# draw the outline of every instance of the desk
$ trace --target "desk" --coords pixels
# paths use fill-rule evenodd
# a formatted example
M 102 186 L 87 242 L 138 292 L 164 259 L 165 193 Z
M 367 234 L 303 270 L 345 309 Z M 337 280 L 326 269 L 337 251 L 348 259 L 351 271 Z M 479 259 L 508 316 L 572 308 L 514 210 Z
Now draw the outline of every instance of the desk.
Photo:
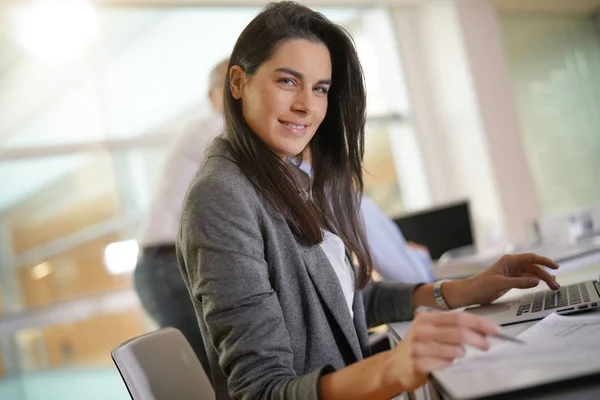
M 485 268 L 480 264 L 476 264 L 472 265 L 437 266 L 433 270 L 433 275 L 436 280 L 447 279 L 456 279 L 471 276 L 483 270 Z M 592 265 L 600 265 L 600 251 L 592 251 L 559 263 L 561 267 L 556 273 L 557 276 L 563 275 L 577 270 L 584 269 Z M 490 263 L 486 265 L 492 265 Z
M 600 399 L 600 382 L 591 382 L 583 380 L 560 386 L 559 383 L 525 393 L 521 398 L 534 399 L 556 399 L 568 397 L 570 399 Z M 599 279 L 600 271 L 600 264 L 582 266 L 578 261 L 578 268 L 572 268 L 572 265 L 565 265 L 565 270 L 557 273 L 557 280 L 563 286 L 587 280 L 595 280 Z M 424 386 L 410 393 L 404 395 L 399 398 L 410 399 L 429 399 L 433 400 L 442 398 L 432 384 L 429 383 Z M 410 326 L 411 322 L 400 322 L 388 324 L 390 340 L 392 346 L 396 345 L 406 333 Z M 546 283 L 542 283 L 536 288 L 520 290 L 513 289 L 499 299 L 497 301 L 504 301 L 522 295 L 527 292 L 547 289 Z M 530 321 L 522 323 L 510 325 L 503 327 L 504 331 L 512 335 L 517 335 L 539 321 Z M 508 395 L 506 398 L 515 398 Z M 593 312 L 600 313 L 598 309 Z

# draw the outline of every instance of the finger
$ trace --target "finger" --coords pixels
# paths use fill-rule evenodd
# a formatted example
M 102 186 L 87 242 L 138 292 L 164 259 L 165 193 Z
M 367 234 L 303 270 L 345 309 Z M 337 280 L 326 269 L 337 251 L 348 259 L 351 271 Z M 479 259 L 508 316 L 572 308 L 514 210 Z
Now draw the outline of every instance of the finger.
M 422 358 L 415 361 L 415 365 L 417 369 L 421 374 L 426 375 L 435 370 L 443 368 L 448 366 L 452 364 L 452 361 L 434 358 L 428 358 Z
M 549 258 L 532 253 L 526 253 L 518 255 L 521 262 L 528 264 L 536 264 L 548 267 L 552 269 L 558 269 L 560 266 L 550 259 Z
M 520 289 L 524 289 L 536 287 L 539 283 L 539 278 L 535 277 L 499 277 L 500 286 L 503 290 L 515 288 Z
M 430 324 L 438 326 L 448 326 L 453 327 L 458 326 L 473 330 L 482 334 L 492 334 L 496 333 L 500 330 L 499 326 L 489 319 L 466 312 L 439 312 L 435 313 L 418 314 L 414 321 L 418 324 L 421 323 Z
M 415 358 L 433 357 L 448 360 L 455 360 L 453 359 L 464 357 L 465 351 L 461 345 L 455 344 L 447 344 L 435 342 L 422 342 L 417 341 L 413 342 L 412 353 Z
M 538 278 L 536 277 L 538 276 L 532 273 L 527 272 L 523 272 L 519 275 L 522 277 Z
M 526 265 L 523 269 L 524 271 L 544 280 L 548 285 L 551 288 L 555 290 L 559 289 L 560 287 L 554 276 L 547 271 L 543 268 L 538 265 L 532 264 Z
M 468 345 L 483 350 L 489 350 L 489 343 L 483 334 L 465 327 L 451 326 L 436 326 L 429 324 L 417 328 L 414 334 L 415 342 L 422 342 L 426 343 L 435 342 L 448 345 Z

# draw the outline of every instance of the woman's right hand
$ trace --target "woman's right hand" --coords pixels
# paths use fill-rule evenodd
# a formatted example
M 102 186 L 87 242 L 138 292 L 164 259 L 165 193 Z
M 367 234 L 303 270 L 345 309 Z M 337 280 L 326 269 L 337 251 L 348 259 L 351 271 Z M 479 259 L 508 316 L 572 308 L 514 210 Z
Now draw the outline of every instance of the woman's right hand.
M 465 356 L 464 346 L 468 345 L 483 350 L 489 349 L 489 343 L 485 336 L 499 332 L 499 326 L 487 319 L 467 312 L 441 312 L 439 313 L 425 313 L 416 315 L 408 332 L 403 340 L 392 350 L 391 365 L 387 370 L 389 379 L 394 379 L 406 390 L 414 390 L 427 382 L 428 374 L 434 370 L 452 364 L 453 360 Z

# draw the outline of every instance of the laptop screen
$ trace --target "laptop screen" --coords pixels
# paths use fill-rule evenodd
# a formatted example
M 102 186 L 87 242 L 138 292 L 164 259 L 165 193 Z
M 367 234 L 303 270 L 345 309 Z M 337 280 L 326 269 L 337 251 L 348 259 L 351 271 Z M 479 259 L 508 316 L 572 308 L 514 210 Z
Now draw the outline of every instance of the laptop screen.
M 400 216 L 394 219 L 407 241 L 412 241 L 427 246 L 429 249 L 432 259 L 437 260 L 445 252 L 452 249 L 473 244 L 473 236 L 469 205 L 468 201 L 461 202 L 432 208 Z

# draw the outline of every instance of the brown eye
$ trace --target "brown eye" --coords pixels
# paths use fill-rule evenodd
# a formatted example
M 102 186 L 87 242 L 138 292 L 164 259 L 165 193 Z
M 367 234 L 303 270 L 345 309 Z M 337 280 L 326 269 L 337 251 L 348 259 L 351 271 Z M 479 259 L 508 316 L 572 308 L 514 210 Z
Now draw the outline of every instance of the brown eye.
M 288 78 L 283 78 L 278 80 L 279 83 L 282 83 L 287 86 L 294 86 L 294 81 L 292 79 Z

